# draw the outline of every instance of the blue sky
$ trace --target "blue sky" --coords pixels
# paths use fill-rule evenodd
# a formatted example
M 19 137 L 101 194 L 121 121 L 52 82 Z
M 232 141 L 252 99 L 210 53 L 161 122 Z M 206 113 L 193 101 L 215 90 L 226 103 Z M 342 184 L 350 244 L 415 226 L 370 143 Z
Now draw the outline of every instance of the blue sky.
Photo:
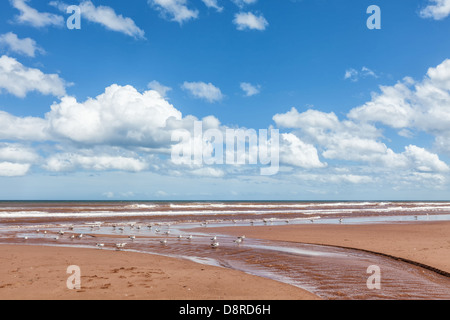
M 247 200 L 390 199 L 425 200 L 447 199 L 450 189 L 450 76 L 450 42 L 446 40 L 450 26 L 450 0 L 420 0 L 377 1 L 353 0 L 147 0 L 124 1 L 76 0 L 59 1 L 9 0 L 0 5 L 0 199 L 160 200 L 187 199 Z M 177 165 L 169 158 L 173 145 L 170 136 L 176 126 L 191 130 L 194 119 L 208 122 L 223 133 L 227 128 L 280 129 L 280 172 L 273 176 L 261 176 L 257 167 L 250 165 Z M 68 4 L 81 7 L 81 30 L 69 30 L 66 26 Z M 375 3 L 381 10 L 381 30 L 368 30 L 366 9 Z

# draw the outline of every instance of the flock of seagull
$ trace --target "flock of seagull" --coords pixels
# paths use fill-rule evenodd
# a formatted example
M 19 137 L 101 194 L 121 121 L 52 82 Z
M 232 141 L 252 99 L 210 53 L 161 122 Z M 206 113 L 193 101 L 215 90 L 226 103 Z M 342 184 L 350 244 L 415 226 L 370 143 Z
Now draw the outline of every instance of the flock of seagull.
M 70 236 L 68 236 L 68 239 L 73 240 L 80 240 L 85 238 L 85 234 L 81 233 L 73 233 L 74 229 L 73 224 L 67 228 L 70 232 Z M 160 227 L 152 225 L 147 226 L 148 229 L 166 236 L 170 236 L 171 232 L 170 230 L 166 230 L 165 232 L 161 233 Z M 210 240 L 211 240 L 210 246 L 215 249 L 219 248 L 220 244 L 217 236 L 213 236 Z M 124 249 L 129 243 L 121 242 L 114 245 L 115 249 L 119 251 Z M 191 241 L 194 237 L 192 234 L 186 235 L 179 234 L 177 238 L 179 240 L 185 239 Z M 53 240 L 58 240 L 64 236 L 66 232 L 60 229 L 53 238 Z M 126 231 L 126 227 L 113 224 L 112 226 L 113 230 L 116 230 L 123 233 Z M 134 223 L 129 223 L 130 230 L 139 230 L 143 227 Z M 245 235 L 236 238 L 233 242 L 237 244 L 241 244 L 245 240 Z M 100 230 L 101 224 L 103 223 L 96 223 L 90 227 L 91 231 Z M 36 233 L 42 234 L 45 236 L 50 233 L 46 230 L 37 229 Z M 96 248 L 102 249 L 106 247 L 105 243 L 96 243 Z M 168 239 L 166 238 L 160 240 L 160 244 L 164 245 L 168 245 Z M 131 235 L 127 238 L 133 243 L 136 239 L 136 235 Z M 207 222 L 201 224 L 201 226 L 207 226 Z M 22 239 L 27 240 L 30 238 L 26 236 Z M 168 224 L 169 229 L 171 224 Z
M 124 226 L 112 225 L 113 230 L 123 233 L 126 231 L 126 225 L 132 230 L 141 230 L 144 226 L 133 223 L 129 223 Z M 172 233 L 169 229 L 164 232 L 161 232 L 161 225 L 157 224 L 158 225 L 147 225 L 148 229 L 153 231 L 158 234 L 162 234 L 167 237 Z M 86 236 L 82 233 L 78 234 L 73 234 L 74 226 L 72 225 L 67 228 L 71 233 L 68 239 L 75 240 L 80 240 Z M 211 241 L 210 246 L 217 249 L 220 245 L 216 235 L 210 239 Z M 66 234 L 61 230 L 53 236 L 53 240 L 57 241 Z M 98 222 L 90 226 L 91 231 L 100 230 L 100 226 L 104 223 Z M 127 245 L 127 243 L 116 243 L 115 246 L 116 250 L 123 250 Z M 177 238 L 179 240 L 185 239 L 189 241 L 193 239 L 193 235 L 184 236 L 180 234 Z M 233 242 L 239 245 L 245 240 L 245 235 L 236 238 Z M 267 219 L 265 217 L 262 221 L 265 225 L 269 223 L 273 223 L 275 219 Z M 167 238 L 160 240 L 160 244 L 165 245 L 169 244 Z M 127 238 L 133 242 L 137 239 L 135 235 L 131 235 Z M 101 249 L 105 247 L 105 243 L 97 243 L 96 246 Z M 47 235 L 48 231 L 44 230 L 42 231 L 38 229 L 35 232 Z M 208 226 L 208 222 L 204 222 L 199 225 L 204 227 Z M 341 218 L 338 220 L 340 225 L 343 223 L 345 219 Z M 29 236 L 24 236 L 23 240 L 29 240 Z M 309 222 L 313 223 L 317 219 L 312 218 Z M 414 216 L 415 220 L 418 220 L 419 216 Z M 289 225 L 289 219 L 284 221 Z M 249 223 L 254 226 L 254 220 Z M 166 225 L 170 230 L 170 223 Z M 236 223 L 235 219 L 232 223 Z

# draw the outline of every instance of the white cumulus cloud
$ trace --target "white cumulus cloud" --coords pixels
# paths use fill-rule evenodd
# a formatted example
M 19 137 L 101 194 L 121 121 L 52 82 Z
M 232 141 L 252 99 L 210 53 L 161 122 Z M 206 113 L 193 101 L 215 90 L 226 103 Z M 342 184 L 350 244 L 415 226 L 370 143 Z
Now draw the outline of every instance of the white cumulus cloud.
M 235 14 L 235 16 L 233 22 L 237 27 L 238 30 L 257 30 L 261 31 L 265 30 L 268 26 L 269 25 L 268 21 L 264 18 L 264 16 L 260 14 L 258 16 L 250 12 L 244 13 L 246 12 L 242 12 Z
M 199 15 L 198 10 L 188 8 L 186 0 L 148 0 L 148 3 L 155 8 L 160 11 L 163 17 L 181 24 L 192 19 L 196 19 Z
M 183 89 L 189 91 L 194 97 L 206 100 L 211 103 L 216 102 L 222 100 L 224 96 L 219 88 L 215 86 L 211 83 L 199 82 L 185 82 L 182 86 Z
M 148 87 L 149 89 L 157 91 L 162 97 L 166 97 L 167 93 L 172 90 L 172 88 L 164 85 L 155 80 L 152 80 L 148 85 Z
M 23 176 L 27 174 L 30 168 L 30 164 L 25 164 L 6 162 L 0 162 L 0 177 L 10 177 Z
M 14 32 L 9 32 L 4 34 L 0 35 L 0 46 L 2 46 L 13 52 L 31 57 L 35 57 L 36 52 L 41 53 L 46 52 L 42 48 L 38 47 L 35 40 L 28 38 L 20 39 Z
M 435 20 L 441 20 L 449 16 L 450 14 L 450 0 L 429 0 L 429 4 L 424 8 L 420 11 L 420 16 L 424 18 L 431 18 Z
M 209 8 L 213 8 L 214 9 L 218 12 L 222 12 L 224 8 L 219 5 L 217 0 L 202 0 L 205 5 Z
M 246 96 L 249 97 L 259 94 L 261 90 L 261 86 L 259 85 L 254 85 L 250 83 L 244 82 L 243 81 L 240 85 L 241 89 L 244 91 Z
M 175 120 L 181 120 L 182 114 L 165 100 L 158 92 L 151 90 L 141 93 L 131 86 L 112 85 L 105 89 L 104 93 L 95 98 L 91 98 L 83 102 L 78 102 L 74 97 L 66 96 L 62 98 L 61 102 L 53 104 L 50 112 L 46 114 L 49 130 L 54 136 L 71 140 L 75 142 L 87 144 L 132 145 L 147 147 L 157 147 L 161 145 L 166 146 L 170 138 L 170 132 L 165 129 L 167 121 L 171 118 Z
M 66 85 L 65 81 L 56 74 L 44 74 L 41 70 L 26 67 L 15 59 L 4 55 L 5 56 L 0 57 L 0 89 L 3 89 L 12 94 L 18 97 L 24 98 L 28 92 L 35 91 L 45 95 L 53 95 L 59 97 L 65 95 L 65 89 Z
M 20 11 L 20 15 L 15 16 L 15 20 L 19 23 L 24 24 L 28 24 L 38 28 L 42 27 L 51 26 L 64 26 L 64 18 L 58 15 L 44 12 L 40 12 L 33 8 L 28 5 L 29 0 L 10 0 L 11 5 L 15 8 Z

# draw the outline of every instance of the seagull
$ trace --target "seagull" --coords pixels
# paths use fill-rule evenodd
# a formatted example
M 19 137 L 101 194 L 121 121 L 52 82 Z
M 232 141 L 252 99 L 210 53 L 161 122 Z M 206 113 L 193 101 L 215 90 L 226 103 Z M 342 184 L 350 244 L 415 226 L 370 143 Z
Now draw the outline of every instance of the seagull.
M 186 238 L 189 240 L 190 240 L 194 237 L 191 235 L 190 235 Z
M 213 242 L 211 245 L 212 248 L 218 248 L 219 247 L 219 243 L 217 242 Z
M 161 240 L 160 243 L 165 245 L 166 243 L 167 245 L 167 240 L 165 239 L 163 240 Z
M 73 235 L 69 238 L 73 240 L 74 238 L 75 240 L 75 235 Z
M 81 234 L 77 236 L 78 239 L 82 239 L 83 238 L 83 234 Z
M 97 243 L 96 246 L 99 248 L 103 248 L 105 245 L 101 243 Z
M 238 244 L 242 243 L 242 238 L 237 238 L 237 239 L 233 241 Z
M 179 235 L 178 238 L 179 240 L 182 239 L 182 235 Z
M 129 237 L 132 241 L 133 241 L 137 238 L 133 235 Z
M 62 236 L 63 234 L 64 236 L 64 232 L 61 230 L 57 233 Z
M 243 240 L 247 237 L 244 235 L 237 237 L 241 239 Z
M 27 238 L 25 235 L 24 240 L 28 240 L 28 236 Z
M 340 220 L 339 218 L 339 222 L 341 225 L 343 221 L 342 217 Z
M 54 240 L 59 240 L 59 237 L 57 235 L 55 238 L 54 236 Z
M 118 250 L 123 249 L 126 245 L 126 243 L 118 243 L 117 242 L 116 247 Z
M 215 235 L 214 237 L 210 239 L 213 241 L 216 241 L 217 239 L 217 237 Z
M 170 235 L 170 231 L 167 231 L 163 234 L 167 235 Z

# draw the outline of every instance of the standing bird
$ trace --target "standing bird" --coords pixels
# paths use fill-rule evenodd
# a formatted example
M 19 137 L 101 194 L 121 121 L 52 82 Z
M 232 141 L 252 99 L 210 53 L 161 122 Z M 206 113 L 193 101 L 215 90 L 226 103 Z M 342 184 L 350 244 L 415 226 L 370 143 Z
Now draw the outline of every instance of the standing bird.
M 212 243 L 211 246 L 213 248 L 218 248 L 219 246 L 219 242 L 216 242 L 216 241 Z

